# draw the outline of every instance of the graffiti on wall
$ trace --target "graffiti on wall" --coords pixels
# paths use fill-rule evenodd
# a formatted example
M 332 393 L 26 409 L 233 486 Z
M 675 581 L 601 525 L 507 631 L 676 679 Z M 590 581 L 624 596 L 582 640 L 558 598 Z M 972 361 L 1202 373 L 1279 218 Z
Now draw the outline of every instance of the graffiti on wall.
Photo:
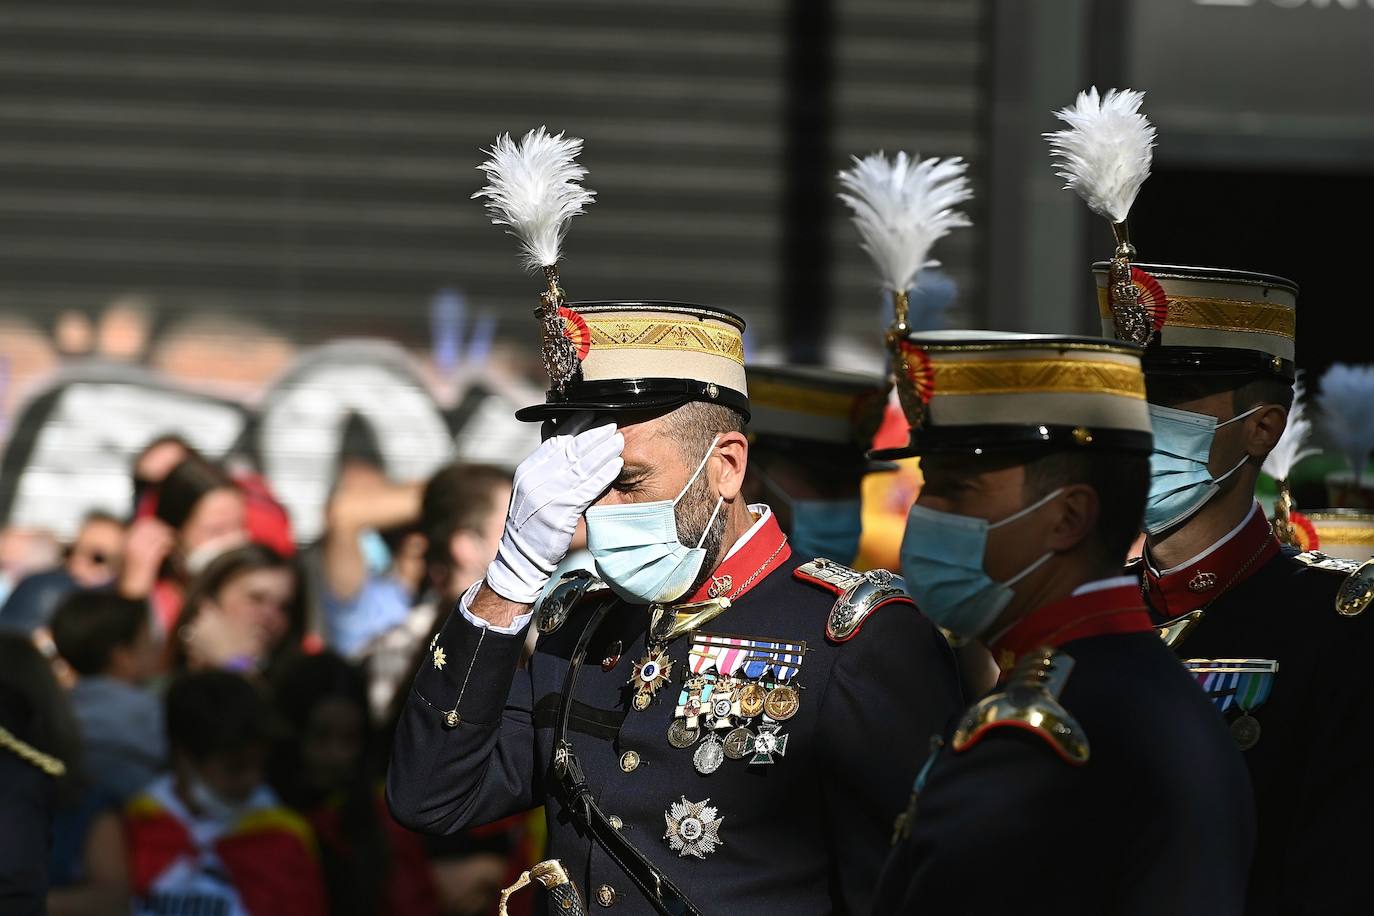
M 134 458 L 148 442 L 163 434 L 178 434 L 209 457 L 244 459 L 260 469 L 290 513 L 296 540 L 305 544 L 319 537 L 325 506 L 350 429 L 364 428 L 382 466 L 394 480 L 420 480 L 451 459 L 509 464 L 538 444 L 538 426 L 518 423 L 512 416 L 514 409 L 542 398 L 528 383 L 487 371 L 472 375 L 447 394 L 437 393 L 415 358 L 399 346 L 379 340 L 335 341 L 303 352 L 252 398 L 231 398 L 139 365 L 97 361 L 60 368 L 26 400 L 11 424 L 0 467 L 0 520 L 6 525 L 42 528 L 68 538 L 86 514 L 97 509 L 127 515 L 132 492 L 130 472 Z

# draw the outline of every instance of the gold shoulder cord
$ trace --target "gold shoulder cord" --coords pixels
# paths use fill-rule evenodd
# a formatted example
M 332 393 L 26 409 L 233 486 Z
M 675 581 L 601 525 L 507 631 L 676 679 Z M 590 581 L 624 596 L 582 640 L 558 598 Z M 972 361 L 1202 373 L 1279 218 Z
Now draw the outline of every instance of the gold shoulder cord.
M 0 727 L 0 746 L 9 750 L 25 761 L 35 766 L 47 774 L 54 777 L 60 777 L 66 774 L 66 766 L 61 760 L 40 751 L 15 736 L 5 728 Z

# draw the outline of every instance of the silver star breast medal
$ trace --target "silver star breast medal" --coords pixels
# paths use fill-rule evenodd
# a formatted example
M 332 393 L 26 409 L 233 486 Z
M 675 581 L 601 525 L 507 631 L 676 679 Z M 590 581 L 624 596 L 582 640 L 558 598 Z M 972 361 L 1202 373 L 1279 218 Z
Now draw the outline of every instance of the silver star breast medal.
M 683 796 L 680 802 L 673 803 L 665 814 L 666 830 L 664 837 L 671 849 L 683 858 L 692 857 L 703 859 L 724 843 L 718 835 L 724 818 L 718 816 L 717 808 L 709 805 L 709 798 L 699 802 L 690 802 Z

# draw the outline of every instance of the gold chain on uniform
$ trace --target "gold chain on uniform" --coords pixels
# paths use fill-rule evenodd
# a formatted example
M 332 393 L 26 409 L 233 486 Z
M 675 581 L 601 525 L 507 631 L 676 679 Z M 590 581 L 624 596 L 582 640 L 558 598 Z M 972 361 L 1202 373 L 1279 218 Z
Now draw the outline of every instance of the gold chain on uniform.
M 54 777 L 60 777 L 66 774 L 66 765 L 59 759 L 38 750 L 15 736 L 4 727 L 0 727 L 0 746 L 8 749 L 27 762 L 37 767 L 47 774 Z
M 729 596 L 732 601 L 739 597 L 743 592 L 749 588 L 752 584 L 765 570 L 769 568 L 774 560 L 788 543 L 785 535 L 775 550 L 753 574 L 737 589 Z

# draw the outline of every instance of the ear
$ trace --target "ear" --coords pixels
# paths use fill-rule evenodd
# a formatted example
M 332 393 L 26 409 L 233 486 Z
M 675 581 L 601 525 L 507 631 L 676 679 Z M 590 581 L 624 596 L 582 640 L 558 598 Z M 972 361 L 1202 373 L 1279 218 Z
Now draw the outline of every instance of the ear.
M 1277 444 L 1286 429 L 1288 411 L 1279 405 L 1268 405 L 1248 418 L 1245 427 L 1245 445 L 1249 456 L 1260 461 L 1264 460 Z
M 708 472 L 713 486 L 717 493 L 728 502 L 732 501 L 740 494 L 744 481 L 748 457 L 748 440 L 742 433 L 730 432 L 722 435 L 716 445 L 708 467 Z
M 1059 515 L 1047 534 L 1045 544 L 1047 549 L 1057 553 L 1067 553 L 1076 549 L 1091 537 L 1096 527 L 1100 510 L 1099 497 L 1095 490 L 1088 484 L 1072 484 L 1065 487 L 1057 502 L 1060 508 Z

